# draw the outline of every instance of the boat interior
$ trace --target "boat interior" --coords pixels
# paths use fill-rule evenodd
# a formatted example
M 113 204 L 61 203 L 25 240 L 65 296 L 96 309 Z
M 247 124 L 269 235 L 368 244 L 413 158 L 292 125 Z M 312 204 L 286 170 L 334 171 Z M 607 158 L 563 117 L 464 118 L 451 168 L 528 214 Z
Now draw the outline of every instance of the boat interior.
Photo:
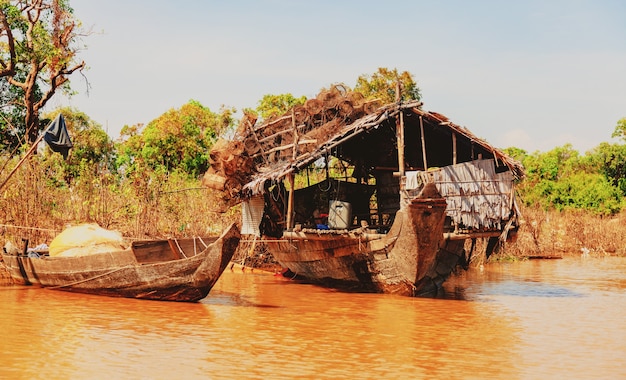
M 204 251 L 209 245 L 218 238 L 212 237 L 204 238 L 196 237 L 194 238 L 141 241 L 135 241 L 131 243 L 131 248 L 138 262 L 142 264 L 178 260 L 192 257 Z

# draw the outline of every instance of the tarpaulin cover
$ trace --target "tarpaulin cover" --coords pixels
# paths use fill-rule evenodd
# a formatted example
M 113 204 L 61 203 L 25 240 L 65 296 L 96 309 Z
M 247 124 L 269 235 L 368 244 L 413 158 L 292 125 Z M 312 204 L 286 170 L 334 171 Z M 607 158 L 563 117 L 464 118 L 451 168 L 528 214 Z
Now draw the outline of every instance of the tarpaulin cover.
M 46 130 L 44 135 L 44 139 L 53 151 L 57 152 L 62 154 L 65 159 L 68 155 L 69 149 L 73 147 L 63 116 L 60 113 L 57 117 Z
M 114 231 L 104 229 L 95 224 L 84 224 L 67 228 L 53 239 L 49 247 L 49 252 L 50 256 L 81 256 L 107 252 L 123 250 L 126 245 L 121 233 Z

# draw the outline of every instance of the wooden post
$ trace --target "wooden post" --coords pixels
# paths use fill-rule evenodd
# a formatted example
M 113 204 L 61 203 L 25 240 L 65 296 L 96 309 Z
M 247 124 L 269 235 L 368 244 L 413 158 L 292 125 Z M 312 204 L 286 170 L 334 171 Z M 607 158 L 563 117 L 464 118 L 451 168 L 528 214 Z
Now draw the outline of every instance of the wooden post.
M 452 132 L 453 153 L 453 164 L 457 164 L 457 137 L 455 132 Z
M 44 130 L 44 131 L 36 140 L 30 148 L 25 154 L 22 158 L 9 174 L 0 185 L 0 189 L 2 189 L 10 179 L 23 163 L 35 150 L 43 138 L 49 127 Z
M 404 152 L 405 148 L 404 129 L 404 122 L 403 113 L 401 109 L 397 122 L 397 137 L 398 159 L 398 164 L 399 174 L 401 177 L 405 175 L 405 159 Z
M 288 205 L 286 227 L 288 231 L 292 230 L 293 226 L 294 199 L 295 189 L 294 190 L 295 182 L 295 175 L 292 171 L 287 177 L 290 187 L 288 199 Z M 292 127 L 293 141 L 292 162 L 295 162 L 297 155 L 298 137 L 297 128 L 295 120 L 295 113 L 292 108 Z
M 292 160 L 295 161 L 297 157 L 298 149 L 298 143 L 299 137 L 295 119 L 295 112 L 293 108 L 292 110 L 292 127 L 293 143 Z
M 287 177 L 290 187 L 288 199 L 288 204 L 287 215 L 286 228 L 289 232 L 293 227 L 293 220 L 294 198 L 294 176 L 293 172 L 289 173 Z
M 428 169 L 426 153 L 426 148 L 424 132 L 423 119 L 422 115 L 419 117 L 420 125 L 421 138 L 422 152 L 423 156 L 424 170 L 427 171 Z
M 396 97 L 395 99 L 398 107 L 399 115 L 396 121 L 396 131 L 398 155 L 398 175 L 402 178 L 405 174 L 405 157 L 404 153 L 405 148 L 404 129 L 404 125 L 403 112 L 400 107 L 401 99 L 401 85 L 399 80 L 396 76 Z

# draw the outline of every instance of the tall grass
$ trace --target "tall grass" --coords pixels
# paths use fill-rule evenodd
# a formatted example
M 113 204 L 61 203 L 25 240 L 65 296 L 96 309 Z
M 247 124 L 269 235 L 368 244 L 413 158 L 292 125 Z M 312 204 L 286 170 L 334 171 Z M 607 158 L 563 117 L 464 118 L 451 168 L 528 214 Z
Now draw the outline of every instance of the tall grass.
M 506 245 L 503 254 L 514 256 L 558 256 L 587 254 L 594 256 L 626 256 L 626 214 L 623 212 L 617 215 L 608 217 L 582 211 L 547 211 L 538 207 L 522 207 L 522 223 L 515 243 Z
M 26 162 L 0 192 L 0 239 L 3 243 L 8 240 L 20 246 L 23 239 L 28 239 L 31 246 L 49 242 L 67 226 L 85 223 L 96 223 L 104 228 L 120 231 L 128 239 L 198 236 L 217 234 L 230 223 L 239 221 L 239 207 L 223 212 L 219 193 L 201 187 L 200 181 L 178 173 L 162 173 L 148 172 L 126 178 L 99 168 L 85 167 L 77 179 L 66 181 L 65 174 L 53 162 L 34 156 Z M 515 243 L 507 243 L 498 255 L 514 257 L 564 255 L 580 255 L 583 251 L 596 256 L 611 255 L 626 256 L 626 214 L 622 213 L 611 217 L 604 217 L 580 211 L 546 211 L 538 207 L 524 206 L 522 210 L 522 222 Z M 11 160 L 0 177 L 1 180 L 16 162 L 16 158 Z M 480 252 L 480 244 L 475 251 Z
M 227 224 L 238 220 L 237 208 L 221 213 L 219 193 L 200 187 L 200 181 L 176 173 L 166 174 L 144 173 L 131 179 L 120 179 L 119 175 L 95 168 L 85 168 L 77 178 L 67 183 L 63 177 L 64 173 L 55 166 L 35 156 L 23 165 L 0 192 L 0 239 L 22 245 L 22 239 L 28 239 L 31 246 L 50 242 L 52 238 L 68 226 L 86 223 L 95 223 L 104 228 L 120 231 L 128 239 L 198 236 L 218 234 Z

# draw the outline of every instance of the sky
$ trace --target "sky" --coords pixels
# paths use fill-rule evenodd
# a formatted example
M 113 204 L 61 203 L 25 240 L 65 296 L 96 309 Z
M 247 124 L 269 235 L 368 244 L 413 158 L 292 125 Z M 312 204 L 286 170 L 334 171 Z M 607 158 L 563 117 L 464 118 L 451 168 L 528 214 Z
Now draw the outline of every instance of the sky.
M 72 106 L 98 123 L 116 140 L 123 125 L 147 124 L 172 108 L 176 110 L 193 98 L 216 113 L 222 106 L 255 109 L 263 95 L 290 93 L 295 96 L 314 97 L 323 88 L 339 82 L 353 88 L 360 74 L 372 75 L 381 67 L 410 72 L 421 90 L 424 110 L 439 112 L 498 148 L 519 147 L 531 153 L 570 144 L 582 154 L 603 142 L 618 142 L 610 137 L 619 119 L 626 117 L 626 1 L 619 0 L 431 1 L 386 1 L 211 0 L 69 0 L 76 16 L 91 33 L 80 40 L 86 46 L 78 53 L 89 69 L 71 77 L 72 89 L 78 93 L 70 98 L 55 95 L 46 108 Z

